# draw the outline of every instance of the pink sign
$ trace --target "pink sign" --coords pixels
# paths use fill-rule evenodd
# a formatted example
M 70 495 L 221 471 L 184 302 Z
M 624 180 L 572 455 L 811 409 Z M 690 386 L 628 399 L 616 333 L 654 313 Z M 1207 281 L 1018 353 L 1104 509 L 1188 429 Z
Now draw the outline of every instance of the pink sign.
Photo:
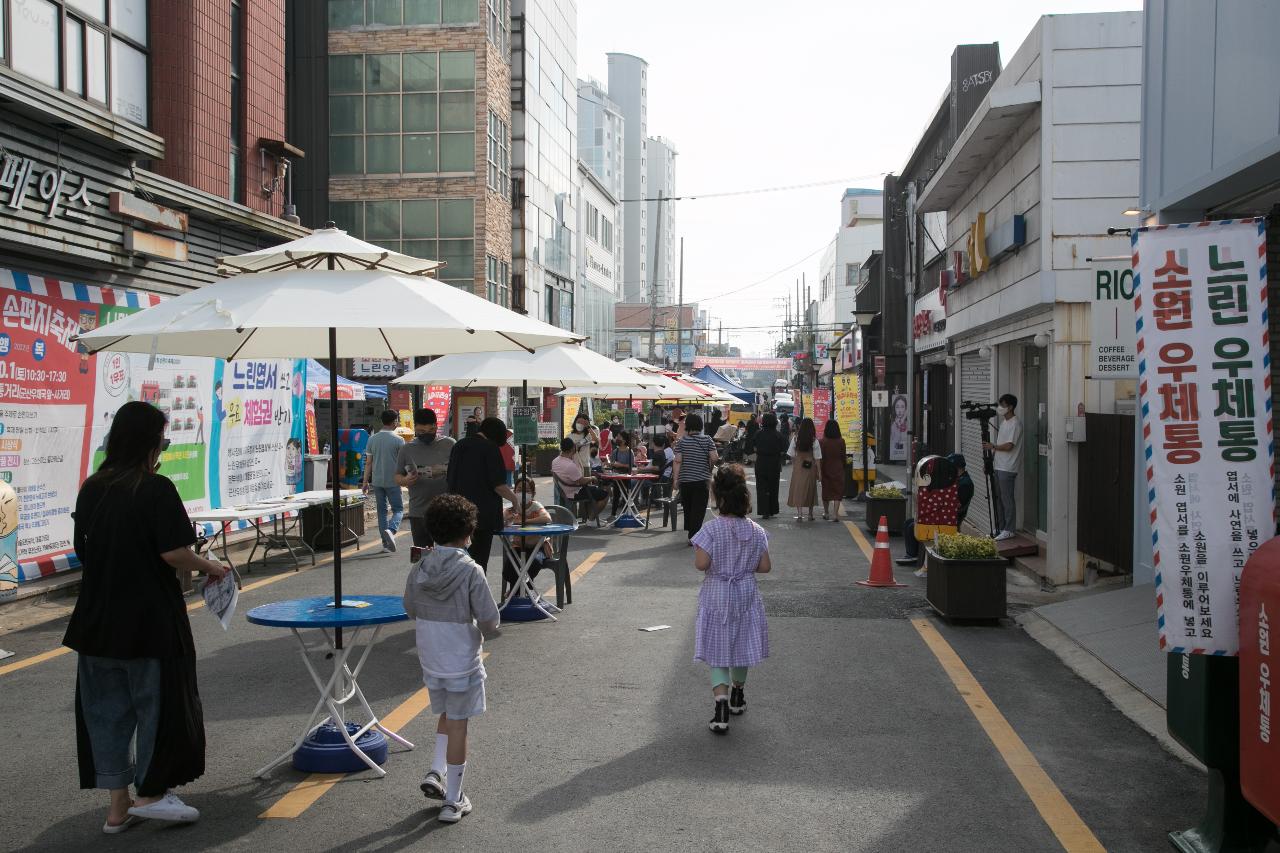
M 830 388 L 817 388 L 813 391 L 812 398 L 813 417 L 817 433 L 821 434 L 831 415 L 832 399 L 832 392 Z
M 433 410 L 436 414 L 438 426 L 443 433 L 449 417 L 451 402 L 451 387 L 446 385 L 433 385 L 427 387 L 425 403 L 426 407 Z

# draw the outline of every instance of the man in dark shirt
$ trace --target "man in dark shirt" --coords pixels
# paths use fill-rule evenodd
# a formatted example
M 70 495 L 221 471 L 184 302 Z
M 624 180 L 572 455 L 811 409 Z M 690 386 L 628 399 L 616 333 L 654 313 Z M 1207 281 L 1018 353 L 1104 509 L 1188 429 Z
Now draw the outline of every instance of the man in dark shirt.
M 477 429 L 454 445 L 448 462 L 447 481 L 448 492 L 465 497 L 477 506 L 477 525 L 467 552 L 486 571 L 494 534 L 503 527 L 503 499 L 516 503 L 516 494 L 506 482 L 506 471 L 499 447 L 506 441 L 507 429 L 503 420 L 489 416 L 481 421 Z

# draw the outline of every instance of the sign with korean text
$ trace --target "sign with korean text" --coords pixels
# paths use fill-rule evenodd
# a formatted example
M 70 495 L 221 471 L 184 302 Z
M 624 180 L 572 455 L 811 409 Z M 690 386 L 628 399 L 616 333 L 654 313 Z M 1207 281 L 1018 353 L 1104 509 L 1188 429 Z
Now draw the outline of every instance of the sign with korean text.
M 1240 724 L 1240 784 L 1246 799 L 1273 822 L 1280 822 L 1280 787 L 1277 783 L 1276 770 L 1280 765 L 1280 726 L 1276 726 L 1276 716 L 1280 709 L 1280 540 L 1273 539 L 1259 548 L 1249 561 L 1242 575 L 1239 589 L 1240 611 L 1239 690 Z
M 386 358 L 353 358 L 352 363 L 352 375 L 359 377 L 369 377 L 389 380 L 399 375 L 404 370 L 408 368 L 407 360 L 402 361 Z
M 561 398 L 563 406 L 562 425 L 562 429 L 561 436 L 568 436 L 572 431 L 572 424 L 576 417 L 583 408 L 583 397 L 574 395 L 566 395 Z
M 1168 653 L 1236 654 L 1239 645 L 1237 596 L 1241 570 L 1254 551 L 1273 535 L 1275 527 L 1266 278 L 1265 224 L 1261 218 L 1138 229 L 1132 236 L 1140 395 L 1155 572 L 1160 646 Z
M 784 358 L 744 358 L 697 356 L 693 362 L 693 368 L 698 369 L 704 366 L 710 366 L 720 370 L 728 369 L 746 371 L 786 371 L 790 369 L 790 362 Z
M 832 389 L 821 387 L 814 390 L 812 396 L 812 415 L 818 435 L 821 436 L 826 424 L 831 417 L 832 405 Z
M 1134 317 L 1134 274 L 1132 268 L 1100 269 L 1095 271 L 1094 298 L 1091 305 L 1091 356 L 1089 377 L 1093 379 L 1113 379 L 1134 378 L 1138 377 L 1138 358 Z
M 835 397 L 835 416 L 839 424 L 849 452 L 855 454 L 861 454 L 862 439 L 861 403 L 859 377 L 854 373 L 841 373 L 833 378 Z
M 534 406 L 513 406 L 511 410 L 512 414 L 512 430 L 514 434 L 514 443 L 519 446 L 538 444 L 538 408 Z
M 537 424 L 537 434 L 539 439 L 550 438 L 554 439 L 561 437 L 558 431 L 558 424 L 554 421 L 539 421 Z
M 223 507 L 242 505 L 298 491 L 301 487 L 305 414 L 305 359 L 215 361 L 213 372 L 212 420 L 209 443 L 210 470 L 209 489 L 212 506 Z
M 5 154 L 0 160 L 0 190 L 8 192 L 2 204 L 10 209 L 19 210 L 40 206 L 47 220 L 62 215 L 85 220 L 93 205 L 89 198 L 89 185 L 87 179 L 61 168 L 45 167 L 31 159 L 14 154 Z
M 873 363 L 874 379 L 876 386 L 881 386 L 885 384 L 886 370 L 886 357 L 882 355 L 875 355 Z
M 452 398 L 452 390 L 450 386 L 444 385 L 427 386 L 425 392 L 424 407 L 432 410 L 436 414 L 438 429 L 442 435 L 447 434 Z
M 640 428 L 640 412 L 636 409 L 632 407 L 628 407 L 623 412 L 623 422 L 624 430 L 628 432 L 632 432 Z

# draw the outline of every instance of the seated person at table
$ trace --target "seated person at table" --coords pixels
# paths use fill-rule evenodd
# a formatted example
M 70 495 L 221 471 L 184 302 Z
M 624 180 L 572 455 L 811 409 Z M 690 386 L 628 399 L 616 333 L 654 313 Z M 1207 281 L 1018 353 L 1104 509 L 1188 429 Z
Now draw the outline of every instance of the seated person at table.
M 434 545 L 410 571 L 403 599 L 406 614 L 415 621 L 416 646 L 433 713 L 439 714 L 434 757 L 420 788 L 428 798 L 444 801 L 437 819 L 453 824 L 472 811 L 472 804 L 461 790 L 466 765 L 468 720 L 485 712 L 485 671 L 482 661 L 482 640 L 497 635 L 500 617 L 482 568 L 466 550 L 477 523 L 477 506 L 459 495 L 446 494 L 436 497 L 426 509 L 425 523 Z
M 594 477 L 599 475 L 605 472 L 605 461 L 607 457 L 601 458 L 600 445 L 593 441 L 590 446 L 589 464 L 590 474 Z
M 531 526 L 551 523 L 552 519 L 545 507 L 535 500 L 536 488 L 533 479 L 521 478 L 514 483 L 513 490 L 519 500 L 504 511 L 504 526 Z M 529 578 L 533 579 L 543 568 L 545 561 L 554 555 L 550 541 L 544 541 L 529 570 Z M 537 544 L 536 537 L 518 537 L 512 540 L 512 548 L 523 560 Z M 504 555 L 503 576 L 504 582 L 509 585 L 515 584 L 518 577 L 518 569 L 511 561 L 509 556 Z M 523 512 L 517 507 L 522 501 L 524 507 Z
M 674 452 L 671 447 L 669 436 L 662 433 L 652 436 L 649 460 L 646 466 L 640 469 L 638 473 L 655 474 L 659 477 L 658 484 L 670 484 L 672 475 L 674 462 Z M 654 484 L 646 483 L 643 488 L 644 500 L 646 504 L 653 498 L 652 489 Z
M 631 435 L 626 432 L 615 433 L 613 453 L 610 455 L 609 468 L 619 473 L 628 474 L 634 470 L 636 464 L 635 455 L 631 448 Z M 623 500 L 624 489 L 628 487 L 625 483 L 614 482 L 612 486 L 611 520 L 616 518 L 619 506 Z
M 553 476 L 567 501 L 576 501 L 580 495 L 593 501 L 594 505 L 590 517 L 597 517 L 605 507 L 609 494 L 606 490 L 596 484 L 595 478 L 591 476 L 583 476 L 577 458 L 577 446 L 572 438 L 566 437 L 561 441 L 561 453 L 551 464 Z

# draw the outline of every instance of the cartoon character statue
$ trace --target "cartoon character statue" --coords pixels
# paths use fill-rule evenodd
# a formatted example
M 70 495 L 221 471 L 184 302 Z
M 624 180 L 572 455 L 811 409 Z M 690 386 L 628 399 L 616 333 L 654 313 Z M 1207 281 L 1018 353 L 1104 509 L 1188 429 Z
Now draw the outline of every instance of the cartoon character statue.
M 957 472 L 955 467 L 946 457 L 931 455 L 920 460 L 916 467 L 913 479 L 917 501 L 915 528 L 916 540 L 923 542 L 932 541 L 937 536 L 957 533 L 959 502 Z
M 19 572 L 17 548 L 17 539 L 19 523 L 19 500 L 16 492 L 9 483 L 0 479 L 0 600 L 15 597 L 19 579 Z

